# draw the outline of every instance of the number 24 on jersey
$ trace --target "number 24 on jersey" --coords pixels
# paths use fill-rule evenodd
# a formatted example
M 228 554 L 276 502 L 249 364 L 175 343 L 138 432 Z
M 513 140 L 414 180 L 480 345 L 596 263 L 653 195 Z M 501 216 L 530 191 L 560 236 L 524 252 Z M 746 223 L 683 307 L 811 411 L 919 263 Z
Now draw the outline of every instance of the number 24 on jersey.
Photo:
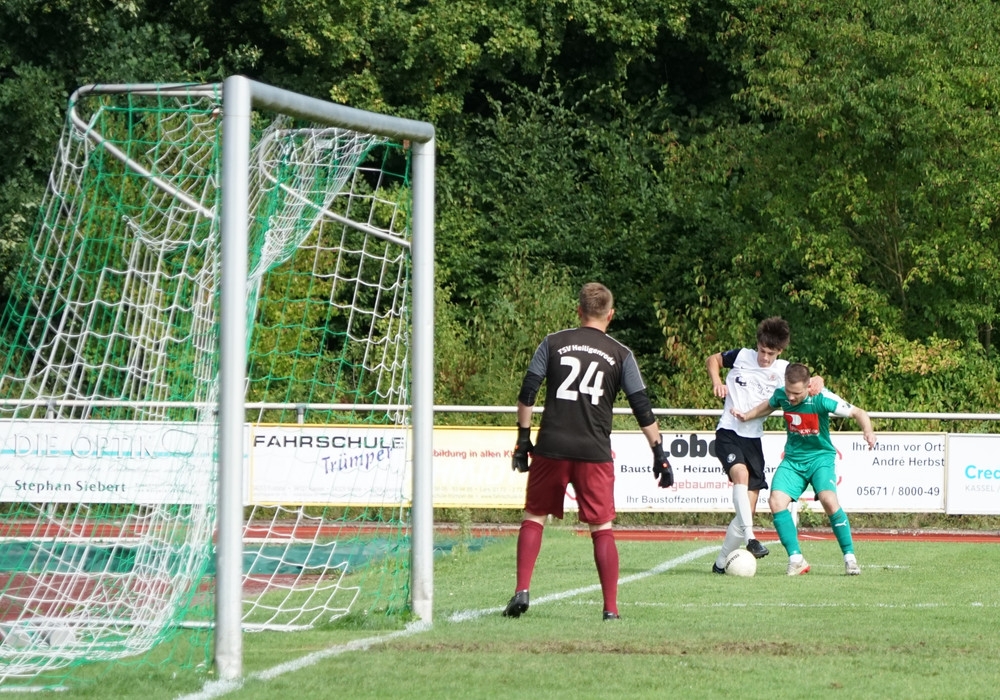
M 559 386 L 556 395 L 558 399 L 573 401 L 577 401 L 580 394 L 589 395 L 592 404 L 597 405 L 603 395 L 603 380 L 604 372 L 598 369 L 598 362 L 589 362 L 580 379 L 581 369 L 581 363 L 578 358 L 571 356 L 565 356 L 560 359 L 560 365 L 569 367 L 569 374 Z

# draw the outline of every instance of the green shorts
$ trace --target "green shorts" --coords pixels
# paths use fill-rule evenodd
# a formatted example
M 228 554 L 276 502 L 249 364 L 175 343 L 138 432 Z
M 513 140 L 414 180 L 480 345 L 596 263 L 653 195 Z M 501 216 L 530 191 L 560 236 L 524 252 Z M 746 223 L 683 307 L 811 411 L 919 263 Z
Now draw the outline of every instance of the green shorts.
M 836 486 L 837 480 L 833 461 L 819 460 L 805 465 L 795 464 L 784 459 L 779 465 L 772 479 L 771 488 L 772 492 L 780 491 L 786 494 L 793 500 L 798 500 L 808 485 L 812 485 L 815 494 L 827 490 L 836 492 Z

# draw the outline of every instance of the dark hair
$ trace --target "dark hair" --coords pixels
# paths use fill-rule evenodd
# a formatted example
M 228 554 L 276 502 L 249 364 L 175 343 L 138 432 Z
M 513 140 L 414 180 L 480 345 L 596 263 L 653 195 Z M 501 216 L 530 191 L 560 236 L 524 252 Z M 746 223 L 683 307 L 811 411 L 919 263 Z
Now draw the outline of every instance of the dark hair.
M 781 351 L 787 348 L 790 338 L 790 329 L 788 323 L 782 317 L 774 316 L 761 321 L 757 329 L 757 341 L 758 345 L 769 349 Z
M 786 369 L 785 376 L 785 385 L 796 383 L 808 382 L 810 378 L 810 371 L 806 365 L 799 363 L 790 363 Z
M 602 284 L 595 282 L 583 284 L 579 294 L 579 304 L 582 314 L 588 318 L 605 318 L 613 307 L 613 296 L 610 290 Z

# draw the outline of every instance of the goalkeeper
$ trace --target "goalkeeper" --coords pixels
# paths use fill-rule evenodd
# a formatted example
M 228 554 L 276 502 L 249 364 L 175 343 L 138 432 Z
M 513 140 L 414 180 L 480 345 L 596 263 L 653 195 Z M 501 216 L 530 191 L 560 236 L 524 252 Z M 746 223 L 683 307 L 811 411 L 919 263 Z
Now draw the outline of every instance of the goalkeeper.
M 529 608 L 529 587 L 540 548 L 546 516 L 563 517 L 566 486 L 572 483 L 579 508 L 579 520 L 590 527 L 596 566 L 602 590 L 604 620 L 619 620 L 617 601 L 619 559 L 612 524 L 616 515 L 614 499 L 615 472 L 610 440 L 614 401 L 622 390 L 653 452 L 653 475 L 660 487 L 667 488 L 673 484 L 673 473 L 662 446 L 659 430 L 635 357 L 630 349 L 605 333 L 614 315 L 612 292 L 600 283 L 586 283 L 580 290 L 577 310 L 580 326 L 547 335 L 537 348 L 522 383 L 517 406 L 518 435 L 511 468 L 528 473 L 525 509 L 517 540 L 515 593 L 503 611 L 504 616 L 517 618 Z M 546 385 L 544 410 L 535 446 L 530 439 L 532 409 L 543 380 Z
M 864 440 L 874 450 L 876 438 L 869 414 L 826 389 L 815 396 L 809 396 L 810 372 L 804 364 L 792 363 L 785 370 L 785 386 L 775 390 L 772 396 L 747 412 L 733 410 L 733 415 L 744 422 L 768 415 L 778 409 L 783 409 L 787 435 L 783 460 L 779 464 L 772 481 L 769 503 L 778 536 L 789 557 L 787 574 L 791 576 L 809 573 L 810 566 L 803 556 L 799 543 L 797 529 L 788 507 L 802 495 L 807 485 L 811 485 L 827 515 L 834 534 L 842 551 L 847 575 L 859 575 L 861 571 L 855 556 L 848 517 L 840 506 L 836 490 L 835 458 L 837 453 L 829 434 L 829 416 L 853 418 L 862 429 Z

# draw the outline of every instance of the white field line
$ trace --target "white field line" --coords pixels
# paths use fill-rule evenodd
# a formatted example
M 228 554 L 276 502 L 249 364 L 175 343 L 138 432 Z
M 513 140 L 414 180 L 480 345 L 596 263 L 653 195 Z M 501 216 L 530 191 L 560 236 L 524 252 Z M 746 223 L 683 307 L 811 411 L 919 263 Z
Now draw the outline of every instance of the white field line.
M 789 603 L 785 602 L 761 603 L 723 602 L 702 605 L 686 603 L 675 604 L 661 603 L 635 603 L 636 607 L 669 607 L 674 610 L 683 609 L 738 608 L 745 609 L 749 608 L 812 609 L 832 608 L 841 609 L 924 609 L 947 608 L 962 608 L 969 607 L 973 608 L 1000 607 L 1000 604 L 991 603 L 987 604 L 977 601 L 966 603 Z
M 242 679 L 231 681 L 208 681 L 199 692 L 178 697 L 178 700 L 211 700 L 239 690 L 248 681 L 267 681 L 282 675 L 300 670 L 316 664 L 322 660 L 355 651 L 364 651 L 375 645 L 417 634 L 431 629 L 433 623 L 418 621 L 409 624 L 401 631 L 356 640 L 324 649 L 262 671 L 253 672 Z M 662 563 L 646 571 L 621 578 L 618 584 L 627 584 L 659 574 L 718 550 L 719 544 L 701 548 Z M 561 600 L 600 590 L 599 583 L 591 586 L 584 587 L 540 597 L 531 601 L 532 606 Z M 464 622 L 500 612 L 503 606 L 485 609 L 465 611 L 453 614 L 446 619 L 450 622 Z
M 619 585 L 633 582 L 665 572 L 677 566 L 697 559 L 708 553 L 718 551 L 719 545 L 712 545 L 696 550 L 677 558 L 662 563 L 646 571 L 619 579 Z M 547 595 L 531 600 L 532 606 L 563 600 L 600 590 L 600 584 L 593 585 Z M 495 614 L 503 610 L 503 606 L 485 609 L 464 611 L 453 614 L 446 619 L 451 622 L 462 622 L 477 619 L 484 616 Z
M 267 681 L 287 673 L 294 672 L 313 665 L 323 660 L 349 652 L 366 650 L 372 646 L 398 638 L 405 637 L 431 629 L 432 623 L 418 621 L 409 624 L 402 630 L 395 632 L 357 640 L 318 651 L 268 669 L 249 674 L 246 678 L 233 681 L 210 681 L 197 693 L 179 696 L 178 700 L 207 700 L 224 696 L 241 688 L 248 681 Z

